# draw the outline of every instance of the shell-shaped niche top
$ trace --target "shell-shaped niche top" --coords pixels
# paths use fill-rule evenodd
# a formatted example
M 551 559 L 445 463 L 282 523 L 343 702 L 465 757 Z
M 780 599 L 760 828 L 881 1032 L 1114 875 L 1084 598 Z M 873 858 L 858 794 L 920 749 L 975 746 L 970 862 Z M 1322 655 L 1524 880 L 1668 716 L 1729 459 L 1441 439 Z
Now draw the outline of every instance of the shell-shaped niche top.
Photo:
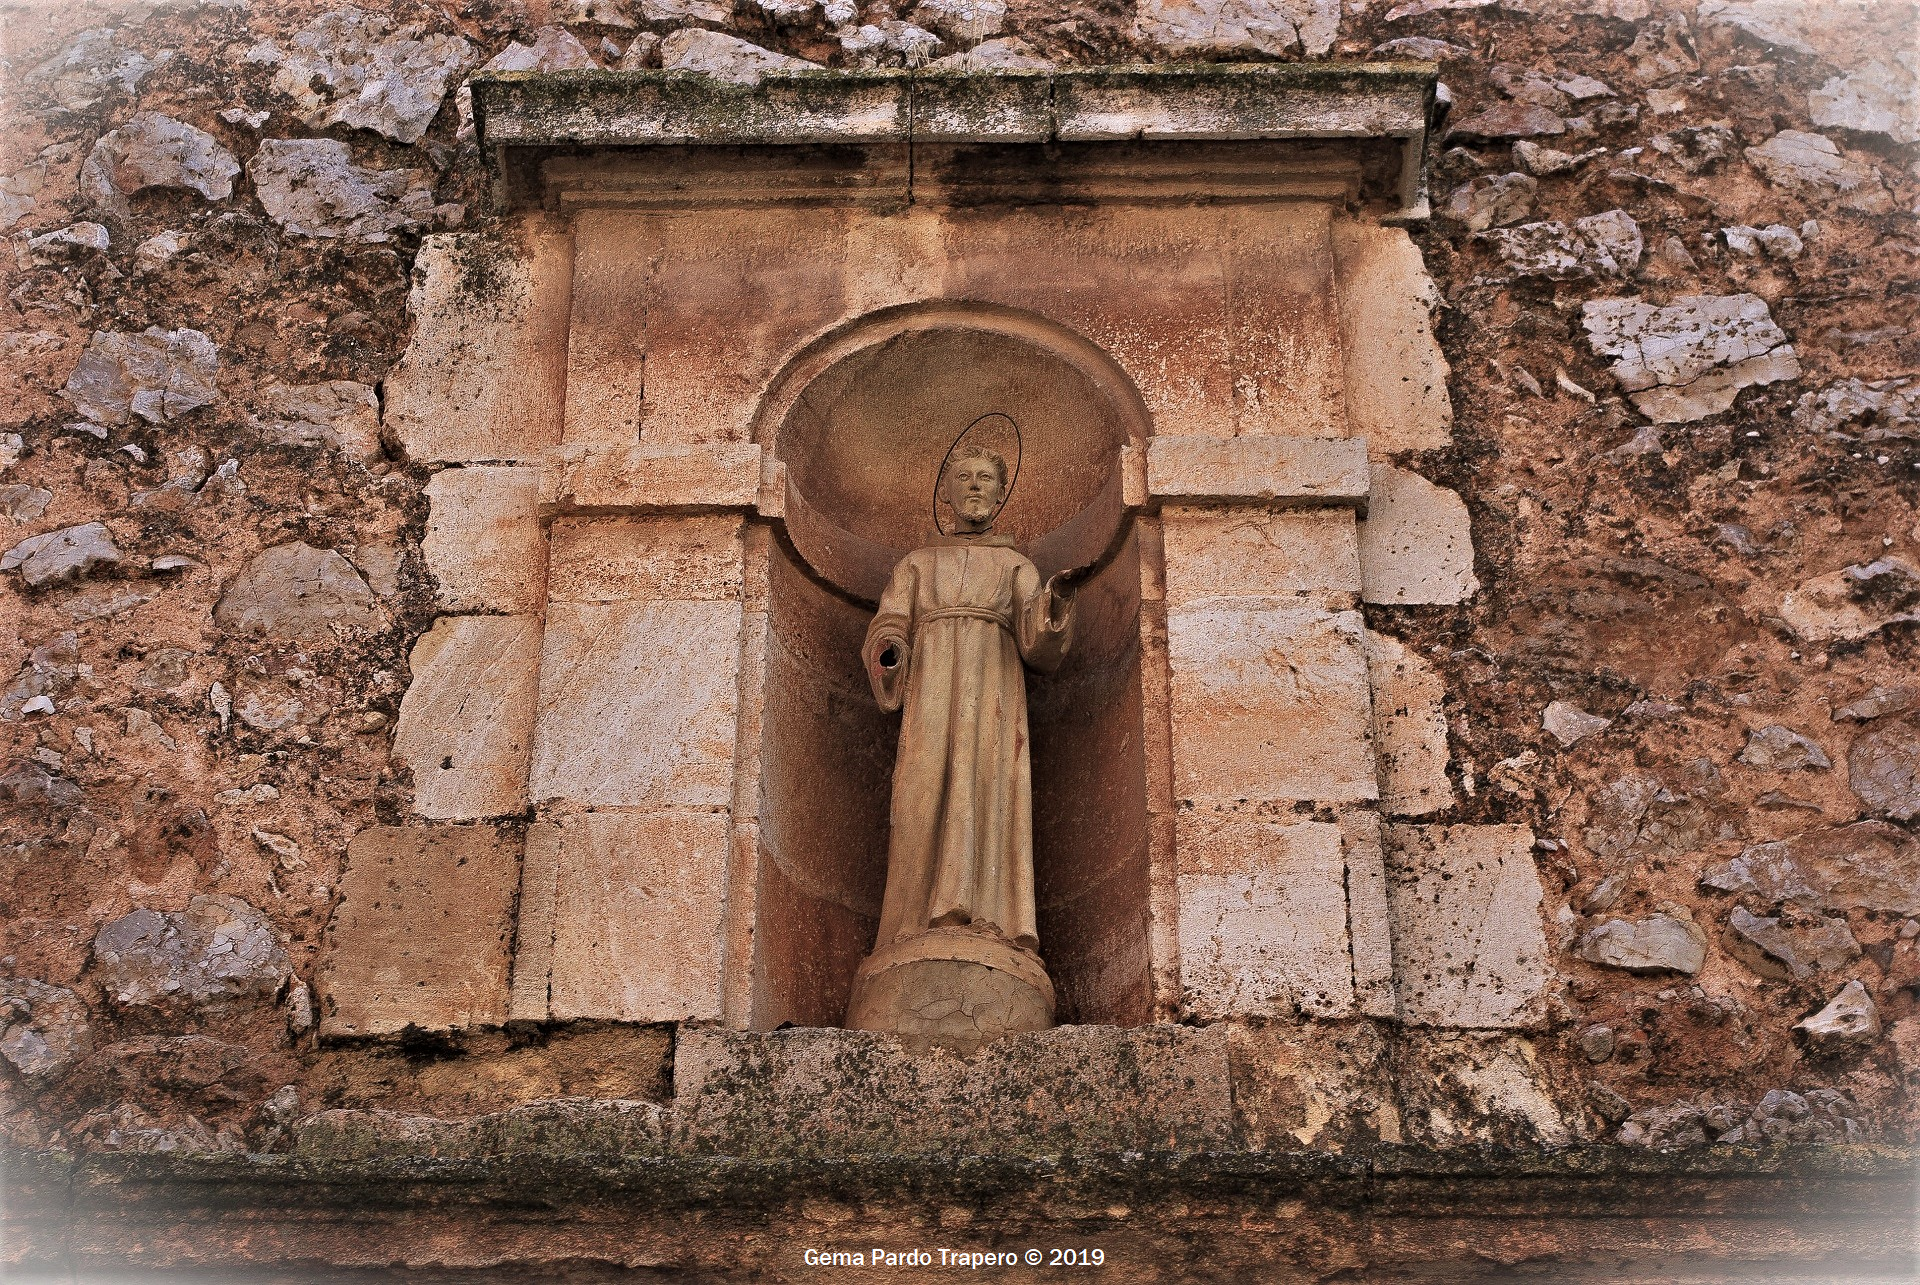
M 976 440 L 1000 452 L 1019 475 L 995 521 L 995 532 L 1010 537 L 1046 572 L 1087 562 L 1104 549 L 1124 520 L 1119 462 L 1122 446 L 1143 444 L 1150 427 L 1138 390 L 1109 357 L 1085 339 L 1050 320 L 1014 310 L 936 303 L 873 313 L 817 341 L 788 362 L 762 406 L 754 435 L 787 467 L 786 525 L 792 545 L 817 573 L 851 597 L 875 601 L 898 557 L 935 539 L 951 521 L 930 499 L 948 457 L 964 443 Z

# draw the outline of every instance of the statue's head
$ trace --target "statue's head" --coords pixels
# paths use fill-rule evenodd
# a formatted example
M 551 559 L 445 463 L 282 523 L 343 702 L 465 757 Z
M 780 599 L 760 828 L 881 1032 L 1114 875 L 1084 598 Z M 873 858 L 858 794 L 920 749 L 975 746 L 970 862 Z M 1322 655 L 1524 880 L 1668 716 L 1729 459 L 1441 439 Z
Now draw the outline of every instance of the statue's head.
M 978 533 L 989 529 L 1006 495 L 1008 480 L 1008 466 L 1003 456 L 985 446 L 965 445 L 954 452 L 948 463 L 941 485 L 941 496 L 952 508 L 957 532 Z

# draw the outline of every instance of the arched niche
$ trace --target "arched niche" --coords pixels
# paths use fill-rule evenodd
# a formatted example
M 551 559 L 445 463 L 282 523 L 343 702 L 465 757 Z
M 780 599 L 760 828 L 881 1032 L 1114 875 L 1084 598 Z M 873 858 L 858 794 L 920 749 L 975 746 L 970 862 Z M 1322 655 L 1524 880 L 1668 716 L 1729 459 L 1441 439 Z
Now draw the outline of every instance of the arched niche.
M 1076 648 L 1058 674 L 1028 677 L 1034 782 L 1036 886 L 1043 953 L 1057 988 L 1060 1021 L 1126 1025 L 1147 1020 L 1149 1008 L 1147 795 L 1143 744 L 1138 541 L 1124 532 L 1119 469 L 1121 447 L 1144 442 L 1149 420 L 1132 383 L 1095 345 L 1039 317 L 1003 310 L 939 303 L 875 314 L 820 339 L 790 361 L 763 404 L 755 436 L 787 468 L 786 531 L 769 554 L 766 683 L 762 729 L 759 879 L 755 916 L 754 1025 L 839 1026 L 855 969 L 872 946 L 885 875 L 888 805 L 898 720 L 876 709 L 857 657 L 872 605 L 898 557 L 932 538 L 934 475 L 957 434 L 982 413 L 1007 412 L 1020 424 L 1023 454 L 1019 482 L 997 524 L 1046 572 L 1091 560 L 1122 538 L 1119 555 L 1081 590 Z

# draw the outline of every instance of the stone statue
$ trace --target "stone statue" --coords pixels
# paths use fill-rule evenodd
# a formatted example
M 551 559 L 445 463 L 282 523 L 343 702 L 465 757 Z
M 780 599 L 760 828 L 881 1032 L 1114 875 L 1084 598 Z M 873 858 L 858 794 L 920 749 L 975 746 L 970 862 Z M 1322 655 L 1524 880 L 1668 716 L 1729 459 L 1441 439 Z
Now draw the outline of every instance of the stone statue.
M 896 1032 L 916 1041 L 971 1048 L 1008 1032 L 1053 1026 L 1054 992 L 1038 952 L 1032 849 L 1031 771 L 1024 666 L 1046 673 L 1061 664 L 1074 634 L 1071 586 L 1087 569 L 1064 573 L 1043 584 L 1035 565 L 991 529 L 1009 486 L 1005 458 L 981 446 L 961 446 L 950 460 L 939 493 L 952 508 L 954 533 L 909 554 L 896 565 L 865 638 L 862 657 L 876 700 L 885 711 L 904 710 L 891 799 L 888 869 L 876 946 L 857 974 L 847 1022 L 850 1028 Z

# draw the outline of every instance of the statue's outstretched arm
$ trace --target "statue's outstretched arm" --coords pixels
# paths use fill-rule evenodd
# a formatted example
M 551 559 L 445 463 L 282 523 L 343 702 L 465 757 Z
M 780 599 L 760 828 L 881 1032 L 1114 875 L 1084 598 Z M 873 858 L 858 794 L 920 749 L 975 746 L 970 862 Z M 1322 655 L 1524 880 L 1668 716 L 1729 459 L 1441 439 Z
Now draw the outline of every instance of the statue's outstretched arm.
M 1054 671 L 1062 662 L 1071 645 L 1074 625 L 1074 604 L 1071 589 L 1056 576 L 1041 585 L 1037 570 L 1028 565 L 1016 578 L 1016 639 L 1022 659 L 1031 668 L 1042 673 Z
M 903 703 L 911 656 L 912 607 L 915 579 L 914 568 L 904 559 L 896 568 L 878 605 L 878 612 L 869 627 L 862 648 L 862 662 L 877 703 L 884 712 L 898 711 Z

